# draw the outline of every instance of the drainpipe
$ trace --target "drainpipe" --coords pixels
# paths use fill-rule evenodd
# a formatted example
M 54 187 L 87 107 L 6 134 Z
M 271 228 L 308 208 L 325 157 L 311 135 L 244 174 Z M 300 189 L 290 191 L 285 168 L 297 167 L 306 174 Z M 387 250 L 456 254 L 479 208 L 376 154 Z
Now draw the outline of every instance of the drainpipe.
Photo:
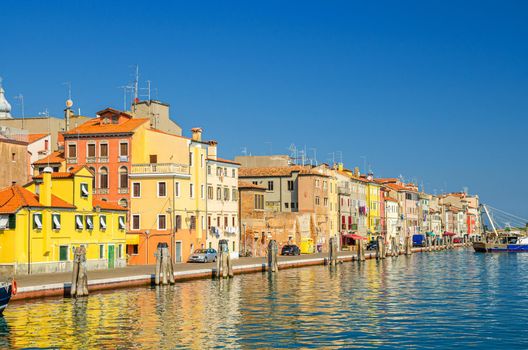
M 28 241 L 28 255 L 27 259 L 28 269 L 28 275 L 31 274 L 31 211 L 32 210 L 28 209 L 28 221 L 27 219 L 28 227 L 27 231 Z M 15 219 L 16 221 L 16 216 Z

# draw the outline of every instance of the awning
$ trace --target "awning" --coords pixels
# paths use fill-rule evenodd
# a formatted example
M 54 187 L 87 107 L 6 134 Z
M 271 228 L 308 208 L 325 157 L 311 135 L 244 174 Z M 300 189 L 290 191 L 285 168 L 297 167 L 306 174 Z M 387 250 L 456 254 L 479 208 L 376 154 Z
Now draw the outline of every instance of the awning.
M 347 234 L 342 236 L 344 236 L 344 237 L 353 239 L 358 240 L 362 240 L 360 239 L 367 240 L 367 238 L 356 234 Z
M 456 234 L 452 232 L 445 231 L 443 235 L 444 236 L 455 236 Z
M 139 234 L 126 234 L 126 244 L 129 245 L 139 245 Z
M 429 231 L 425 233 L 427 234 L 425 235 L 430 236 L 435 236 L 435 233 L 431 231 Z

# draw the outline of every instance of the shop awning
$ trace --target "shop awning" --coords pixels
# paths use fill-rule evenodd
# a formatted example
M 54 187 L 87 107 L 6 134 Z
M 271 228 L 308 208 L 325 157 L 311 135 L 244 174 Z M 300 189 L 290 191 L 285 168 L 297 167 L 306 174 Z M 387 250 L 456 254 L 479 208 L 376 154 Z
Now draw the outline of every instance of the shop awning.
M 431 231 L 429 231 L 425 233 L 427 234 L 425 235 L 430 236 L 435 236 L 435 233 Z
M 139 245 L 139 234 L 126 234 L 126 244 L 129 245 Z
M 364 239 L 362 240 L 367 240 L 367 238 L 356 234 L 348 234 L 344 235 L 344 237 L 352 239 L 359 240 Z
M 446 236 L 455 236 L 456 234 L 452 232 L 445 231 L 443 235 Z

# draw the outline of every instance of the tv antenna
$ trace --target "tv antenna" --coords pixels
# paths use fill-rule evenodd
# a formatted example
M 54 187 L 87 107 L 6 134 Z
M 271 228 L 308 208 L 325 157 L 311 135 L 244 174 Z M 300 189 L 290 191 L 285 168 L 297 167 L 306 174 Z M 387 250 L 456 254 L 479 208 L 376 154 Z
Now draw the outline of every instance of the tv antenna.
M 24 97 L 20 92 L 18 95 L 13 98 L 18 101 L 20 105 L 21 109 L 22 123 L 22 129 L 24 129 L 25 112 Z

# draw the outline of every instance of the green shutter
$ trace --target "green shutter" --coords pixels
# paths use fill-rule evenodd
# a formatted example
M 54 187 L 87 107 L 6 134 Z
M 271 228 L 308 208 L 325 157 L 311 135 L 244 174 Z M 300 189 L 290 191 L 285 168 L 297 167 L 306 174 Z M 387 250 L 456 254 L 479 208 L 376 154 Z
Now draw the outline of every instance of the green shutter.
M 67 261 L 68 259 L 68 247 L 66 246 L 61 246 L 59 247 L 60 251 L 60 261 Z
M 10 214 L 8 220 L 9 220 L 8 223 L 10 229 L 15 229 L 16 227 L 16 214 Z

